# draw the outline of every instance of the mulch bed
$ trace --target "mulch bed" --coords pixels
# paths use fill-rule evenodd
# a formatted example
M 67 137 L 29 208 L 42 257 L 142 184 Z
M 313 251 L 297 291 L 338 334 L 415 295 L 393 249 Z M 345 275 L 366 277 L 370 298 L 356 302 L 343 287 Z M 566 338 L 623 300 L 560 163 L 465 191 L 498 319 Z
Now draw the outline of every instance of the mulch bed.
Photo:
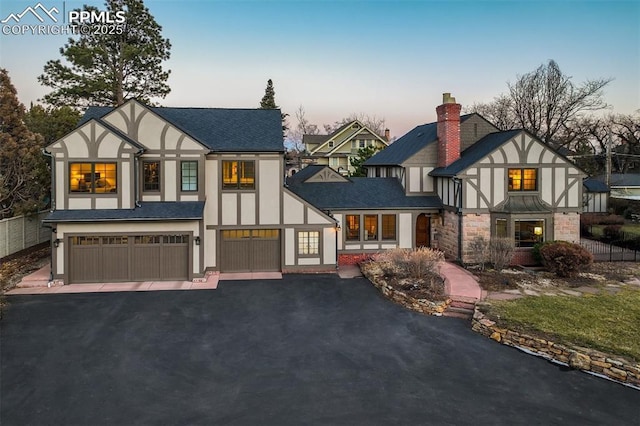
M 396 290 L 401 291 L 411 298 L 418 299 L 424 299 L 432 301 L 438 301 L 445 300 L 446 296 L 444 292 L 444 280 L 439 275 L 433 274 L 422 279 L 404 278 L 400 278 L 389 276 L 385 276 L 384 278 L 388 285 Z
M 23 277 L 47 264 L 50 258 L 50 246 L 48 242 L 0 259 L 0 286 L 2 290 L 8 290 L 14 287 Z

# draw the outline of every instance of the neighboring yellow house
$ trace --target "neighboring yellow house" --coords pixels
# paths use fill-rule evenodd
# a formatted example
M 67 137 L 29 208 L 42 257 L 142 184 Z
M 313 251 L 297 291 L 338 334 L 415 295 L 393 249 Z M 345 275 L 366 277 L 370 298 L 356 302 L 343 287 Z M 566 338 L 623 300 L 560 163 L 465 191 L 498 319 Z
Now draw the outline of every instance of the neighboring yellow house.
M 303 135 L 303 141 L 307 154 L 305 157 L 307 164 L 327 165 L 343 175 L 347 175 L 354 170 L 350 163 L 350 158 L 356 156 L 360 148 L 371 146 L 382 149 L 388 146 L 389 142 L 389 129 L 385 129 L 385 136 L 378 135 L 358 120 L 355 120 L 342 126 L 329 135 Z

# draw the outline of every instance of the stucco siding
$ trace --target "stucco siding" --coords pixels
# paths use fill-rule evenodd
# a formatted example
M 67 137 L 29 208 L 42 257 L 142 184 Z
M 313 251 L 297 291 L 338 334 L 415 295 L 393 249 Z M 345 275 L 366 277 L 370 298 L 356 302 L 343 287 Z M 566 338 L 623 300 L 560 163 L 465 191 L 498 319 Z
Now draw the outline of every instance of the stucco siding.
M 335 239 L 336 237 L 336 232 L 335 228 L 323 228 L 323 264 L 335 264 L 337 260 L 336 245 Z
M 164 201 L 177 201 L 177 175 L 176 177 L 177 169 L 176 171 L 177 166 L 176 161 L 172 160 L 168 160 L 163 163 L 164 169 L 164 184 L 165 190 Z
M 282 186 L 280 171 L 280 160 L 260 160 L 258 176 L 259 182 L 259 215 L 260 219 L 259 223 L 262 225 L 271 224 L 278 224 L 280 221 L 280 193 Z
M 237 193 L 222 193 L 221 224 L 224 225 L 237 225 L 237 218 L 238 214 L 237 207 Z
M 305 207 L 302 202 L 299 201 L 289 194 L 285 192 L 283 195 L 283 201 L 284 223 L 287 224 L 304 224 L 304 213 Z
M 295 230 L 291 228 L 285 229 L 285 266 L 291 266 L 295 265 Z
M 409 167 L 409 192 L 420 192 L 420 177 L 421 179 L 420 167 Z
M 218 161 L 212 160 L 207 160 L 205 163 L 205 188 L 206 200 L 204 213 L 205 223 L 207 225 L 218 225 L 218 219 L 219 209 L 218 202 L 219 184 Z
M 77 209 L 91 209 L 91 201 L 93 201 L 89 198 L 70 198 L 68 201 L 68 209 L 72 210 Z
M 402 248 L 412 248 L 413 246 L 412 230 L 413 226 L 412 213 L 402 213 L 398 215 L 399 227 L 398 246 Z
M 255 193 L 240 193 L 241 217 L 241 225 L 254 225 L 256 222 L 256 212 L 255 208 L 256 204 L 256 198 Z

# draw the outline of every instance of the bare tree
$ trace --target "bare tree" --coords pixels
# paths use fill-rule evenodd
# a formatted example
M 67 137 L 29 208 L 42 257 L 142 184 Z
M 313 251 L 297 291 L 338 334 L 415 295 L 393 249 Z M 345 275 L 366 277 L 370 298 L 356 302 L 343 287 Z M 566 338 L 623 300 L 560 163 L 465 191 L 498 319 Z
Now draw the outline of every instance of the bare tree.
M 380 118 L 374 115 L 374 116 L 367 115 L 363 113 L 352 113 L 346 117 L 331 124 L 324 124 L 323 127 L 326 133 L 330 134 L 345 124 L 358 120 L 376 134 L 383 137 L 386 129 L 386 122 L 385 118 Z
M 514 113 L 512 101 L 509 95 L 502 94 L 494 98 L 493 102 L 485 103 L 475 103 L 469 107 L 464 109 L 466 113 L 477 113 L 481 115 L 500 130 L 503 131 L 511 130 L 519 127 L 517 118 Z
M 611 132 L 615 136 L 617 144 L 616 155 L 616 165 L 618 170 L 623 173 L 627 173 L 631 167 L 640 164 L 640 110 L 634 115 L 614 115 L 609 117 Z
M 588 80 L 578 86 L 573 83 L 570 76 L 563 74 L 556 62 L 551 60 L 546 64 L 540 65 L 536 70 L 518 77 L 514 84 L 508 84 L 512 110 L 520 127 L 530 132 L 548 144 L 553 141 L 561 132 L 564 126 L 570 126 L 573 121 L 582 116 L 585 112 L 600 110 L 608 107 L 603 98 L 603 89 L 612 79 L 604 79 Z
M 611 78 L 605 79 L 588 80 L 580 84 L 574 84 L 571 77 L 563 74 L 556 62 L 551 60 L 546 64 L 542 64 L 534 71 L 517 77 L 515 84 L 508 83 L 508 93 L 499 95 L 492 102 L 474 104 L 466 111 L 479 113 L 501 130 L 520 128 L 525 129 L 546 143 L 555 147 L 568 145 L 576 135 L 571 130 L 587 112 L 601 110 L 608 107 L 603 98 L 603 88 L 613 80 Z
M 317 125 L 310 123 L 306 117 L 306 112 L 302 104 L 297 109 L 294 114 L 297 123 L 294 128 L 288 131 L 287 139 L 289 150 L 300 152 L 304 152 L 305 148 L 303 141 L 303 135 L 315 135 L 321 133 Z

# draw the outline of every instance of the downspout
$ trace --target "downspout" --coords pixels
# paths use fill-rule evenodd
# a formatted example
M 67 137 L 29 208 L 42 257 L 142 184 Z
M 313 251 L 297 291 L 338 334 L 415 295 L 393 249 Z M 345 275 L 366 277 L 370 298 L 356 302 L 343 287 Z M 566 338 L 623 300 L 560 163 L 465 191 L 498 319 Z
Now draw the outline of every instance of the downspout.
M 53 155 L 44 148 L 42 148 L 42 152 L 45 156 L 50 158 L 51 181 L 50 194 L 50 199 L 51 205 L 50 210 L 51 212 L 55 210 L 55 163 Z M 50 229 L 52 234 L 50 240 L 50 267 L 50 271 L 49 282 L 52 282 L 54 278 L 53 273 L 53 250 L 55 249 L 53 239 L 54 228 L 49 225 L 43 225 L 43 227 Z
M 135 207 L 141 207 L 139 196 L 139 158 L 144 152 L 144 148 L 140 148 L 134 155 L 134 201 Z
M 452 179 L 454 183 L 454 194 L 456 195 L 456 212 L 458 216 L 458 244 L 457 257 L 456 261 L 462 266 L 462 253 L 463 235 L 462 224 L 463 226 L 462 213 L 462 186 L 461 181 L 458 177 L 453 177 Z

